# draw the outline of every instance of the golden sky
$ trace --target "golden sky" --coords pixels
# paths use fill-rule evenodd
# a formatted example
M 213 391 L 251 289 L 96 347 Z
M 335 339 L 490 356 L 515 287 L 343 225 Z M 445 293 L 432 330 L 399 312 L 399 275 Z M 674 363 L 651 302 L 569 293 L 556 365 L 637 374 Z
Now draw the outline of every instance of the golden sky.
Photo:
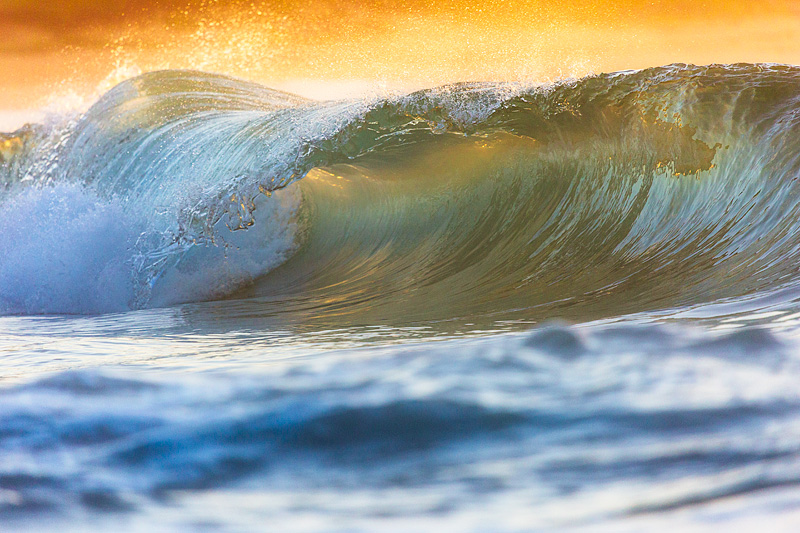
M 167 68 L 192 68 L 232 74 L 319 98 L 370 86 L 407 89 L 468 80 L 548 81 L 557 78 L 679 62 L 696 63 L 765 62 L 800 63 L 800 0 L 615 0 L 508 0 L 504 1 L 342 0 L 247 0 L 227 2 L 211 0 L 118 0 L 63 0 L 55 3 L 38 0 L 0 0 L 0 56 L 2 109 L 39 107 L 52 95 L 64 93 L 93 94 L 136 72 Z

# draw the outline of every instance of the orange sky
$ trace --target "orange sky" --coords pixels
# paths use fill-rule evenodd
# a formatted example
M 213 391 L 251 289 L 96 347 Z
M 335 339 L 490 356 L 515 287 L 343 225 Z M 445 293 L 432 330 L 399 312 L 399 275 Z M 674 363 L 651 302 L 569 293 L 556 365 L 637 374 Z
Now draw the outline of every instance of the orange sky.
M 535 81 L 676 62 L 767 62 L 800 63 L 800 2 L 793 0 L 705 0 L 579 0 L 433 1 L 413 0 L 269 0 L 241 1 L 187 0 L 124 0 L 113 3 L 99 0 L 63 0 L 55 3 L 36 0 L 0 0 L 0 56 L 2 109 L 42 106 L 50 95 L 72 92 L 89 96 L 136 72 L 165 68 L 196 68 L 244 77 L 318 97 L 333 96 L 372 85 L 406 89 L 464 80 L 512 80 Z

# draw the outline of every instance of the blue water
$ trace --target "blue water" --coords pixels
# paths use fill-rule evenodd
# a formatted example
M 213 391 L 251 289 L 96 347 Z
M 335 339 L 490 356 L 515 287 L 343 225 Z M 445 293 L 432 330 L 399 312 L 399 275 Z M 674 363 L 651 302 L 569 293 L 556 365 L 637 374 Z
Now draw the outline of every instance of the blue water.
M 798 104 L 800 69 L 781 65 L 671 66 L 532 87 L 510 84 L 461 84 L 383 100 L 312 102 L 239 80 L 185 70 L 151 73 L 120 84 L 83 114 L 55 116 L 0 138 L 0 531 L 711 531 L 795 531 L 800 525 L 800 288 L 796 266 L 800 249 Z

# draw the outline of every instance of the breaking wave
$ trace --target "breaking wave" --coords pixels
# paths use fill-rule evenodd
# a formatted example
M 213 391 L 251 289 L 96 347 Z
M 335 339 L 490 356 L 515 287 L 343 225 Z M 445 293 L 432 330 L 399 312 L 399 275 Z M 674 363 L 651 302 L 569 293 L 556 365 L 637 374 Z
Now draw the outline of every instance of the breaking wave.
M 93 313 L 225 298 L 245 299 L 267 313 L 343 317 L 351 321 L 432 320 L 483 314 L 507 317 L 602 317 L 756 295 L 796 285 L 800 239 L 798 209 L 800 68 L 773 65 L 673 66 L 603 75 L 536 87 L 501 84 L 459 84 L 381 100 L 313 102 L 229 77 L 186 71 L 152 72 L 119 84 L 80 117 L 31 126 L 0 138 L 0 311 L 6 314 Z

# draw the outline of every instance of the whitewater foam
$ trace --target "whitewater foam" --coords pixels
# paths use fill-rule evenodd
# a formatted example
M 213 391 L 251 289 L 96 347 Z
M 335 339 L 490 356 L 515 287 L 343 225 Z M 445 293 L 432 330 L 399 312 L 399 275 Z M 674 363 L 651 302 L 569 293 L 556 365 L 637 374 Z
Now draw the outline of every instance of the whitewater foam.
M 31 187 L 0 202 L 3 214 L 0 223 L 0 314 L 92 314 L 128 310 L 137 307 L 137 298 L 141 298 L 137 267 L 149 252 L 146 236 L 154 234 L 151 222 L 119 198 L 104 199 L 90 187 L 74 183 L 60 183 L 41 187 Z M 297 224 L 295 217 L 300 198 L 297 188 L 290 187 L 269 198 L 260 198 L 257 207 L 261 216 L 260 224 L 251 230 L 230 232 L 216 241 L 192 247 L 188 252 L 170 257 L 169 271 L 152 281 L 147 293 L 149 305 L 161 306 L 190 301 L 200 301 L 226 295 L 264 274 L 285 260 L 296 247 Z
M 221 220 L 216 223 L 215 234 L 219 236 L 217 240 L 200 246 L 192 246 L 184 253 L 175 255 L 169 267 L 161 269 L 162 274 L 152 280 L 148 297 L 148 306 L 159 307 L 179 303 L 201 301 L 224 297 L 251 283 L 287 260 L 297 248 L 300 236 L 297 216 L 302 197 L 299 187 L 291 185 L 267 196 L 261 195 L 255 198 L 252 211 L 258 218 L 258 223 L 236 231 L 225 231 L 227 220 Z
M 130 217 L 118 200 L 102 200 L 89 188 L 76 184 L 60 183 L 40 188 L 29 188 L 1 202 L 0 235 L 0 312 L 6 314 L 95 313 L 126 310 L 133 295 L 131 252 L 142 223 Z

